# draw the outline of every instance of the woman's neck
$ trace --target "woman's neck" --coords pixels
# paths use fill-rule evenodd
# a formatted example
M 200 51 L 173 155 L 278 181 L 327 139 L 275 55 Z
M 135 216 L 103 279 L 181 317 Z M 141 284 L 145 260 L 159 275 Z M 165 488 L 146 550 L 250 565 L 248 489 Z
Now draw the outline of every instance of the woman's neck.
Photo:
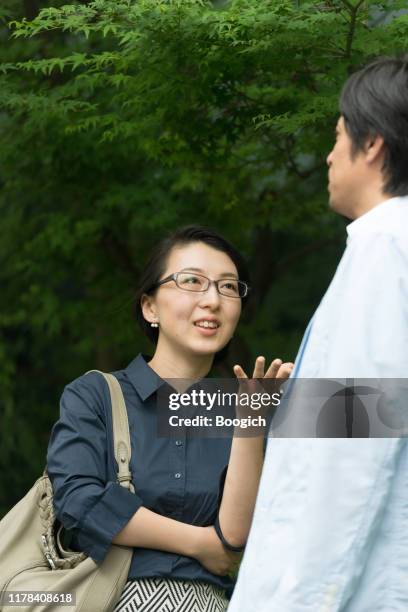
M 166 348 L 158 345 L 155 352 L 154 356 L 148 364 L 160 377 L 165 379 L 172 378 L 194 380 L 203 378 L 207 375 L 211 368 L 213 360 L 213 355 L 196 355 L 186 354 L 172 350 L 166 350 Z

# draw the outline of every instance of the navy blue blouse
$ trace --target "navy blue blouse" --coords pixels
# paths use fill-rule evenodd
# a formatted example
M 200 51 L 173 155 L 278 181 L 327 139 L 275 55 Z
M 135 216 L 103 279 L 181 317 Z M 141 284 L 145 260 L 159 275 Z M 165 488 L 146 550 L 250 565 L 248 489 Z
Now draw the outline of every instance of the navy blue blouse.
M 231 439 L 190 437 L 181 431 L 178 439 L 157 437 L 156 392 L 164 382 L 148 365 L 142 355 L 138 355 L 126 369 L 114 372 L 121 386 L 127 407 L 132 451 L 130 466 L 135 488 L 135 495 L 116 483 L 116 462 L 114 456 L 110 396 L 106 381 L 99 373 L 92 372 L 76 379 L 65 388 L 61 400 L 60 418 L 54 426 L 51 435 L 47 458 L 48 473 L 53 485 L 56 516 L 73 536 L 72 547 L 85 552 L 98 563 L 103 560 L 115 535 L 122 529 L 141 506 L 167 517 L 197 526 L 213 525 L 216 518 L 231 447 Z M 228 576 L 217 576 L 208 571 L 195 559 L 167 552 L 149 549 L 135 548 L 128 578 L 157 577 L 206 581 L 231 591 L 233 580 Z

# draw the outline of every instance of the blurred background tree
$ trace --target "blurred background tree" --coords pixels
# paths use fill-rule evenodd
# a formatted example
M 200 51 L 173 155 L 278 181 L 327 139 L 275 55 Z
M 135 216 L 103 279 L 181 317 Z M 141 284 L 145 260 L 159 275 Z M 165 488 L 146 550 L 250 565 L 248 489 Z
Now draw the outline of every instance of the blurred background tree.
M 58 416 L 58 400 L 64 385 L 90 368 L 113 370 L 122 368 L 140 351 L 152 351 L 133 321 L 133 297 L 141 270 L 152 246 L 169 231 L 187 223 L 202 223 L 220 230 L 242 250 L 250 264 L 254 297 L 237 333 L 229 357 L 216 373 L 228 377 L 237 361 L 249 367 L 256 354 L 293 359 L 308 320 L 328 284 L 345 244 L 344 221 L 328 211 L 326 157 L 332 145 L 339 91 L 348 74 L 377 55 L 401 53 L 406 46 L 408 27 L 406 2 L 358 0 L 240 0 L 209 2 L 202 0 L 99 0 L 66 4 L 58 1 L 4 0 L 1 7 L 0 124 L 0 289 L 0 426 L 0 516 L 20 497 L 43 468 L 50 428 Z

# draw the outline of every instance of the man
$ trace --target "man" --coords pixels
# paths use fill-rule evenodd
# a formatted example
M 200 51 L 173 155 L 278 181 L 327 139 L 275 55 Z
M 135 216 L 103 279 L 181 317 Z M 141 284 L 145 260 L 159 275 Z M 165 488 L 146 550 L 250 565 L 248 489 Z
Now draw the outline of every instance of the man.
M 408 453 L 407 440 L 395 437 L 368 439 L 320 438 L 270 438 L 268 445 L 253 523 L 229 612 L 406 612 L 408 608 Z M 351 76 L 342 90 L 335 145 L 328 157 L 330 206 L 337 212 L 349 218 L 347 247 L 330 286 L 307 329 L 295 363 L 294 376 L 305 378 L 408 378 L 408 59 L 379 59 Z

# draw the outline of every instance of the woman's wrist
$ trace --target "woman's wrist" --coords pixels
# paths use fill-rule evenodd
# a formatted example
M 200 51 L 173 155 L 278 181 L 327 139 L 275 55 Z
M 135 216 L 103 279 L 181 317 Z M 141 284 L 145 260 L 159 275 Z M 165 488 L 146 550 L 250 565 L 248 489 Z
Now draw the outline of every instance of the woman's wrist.
M 189 525 L 189 532 L 185 540 L 185 555 L 193 558 L 197 558 L 202 550 L 203 550 L 205 537 L 205 528 L 199 526 Z

